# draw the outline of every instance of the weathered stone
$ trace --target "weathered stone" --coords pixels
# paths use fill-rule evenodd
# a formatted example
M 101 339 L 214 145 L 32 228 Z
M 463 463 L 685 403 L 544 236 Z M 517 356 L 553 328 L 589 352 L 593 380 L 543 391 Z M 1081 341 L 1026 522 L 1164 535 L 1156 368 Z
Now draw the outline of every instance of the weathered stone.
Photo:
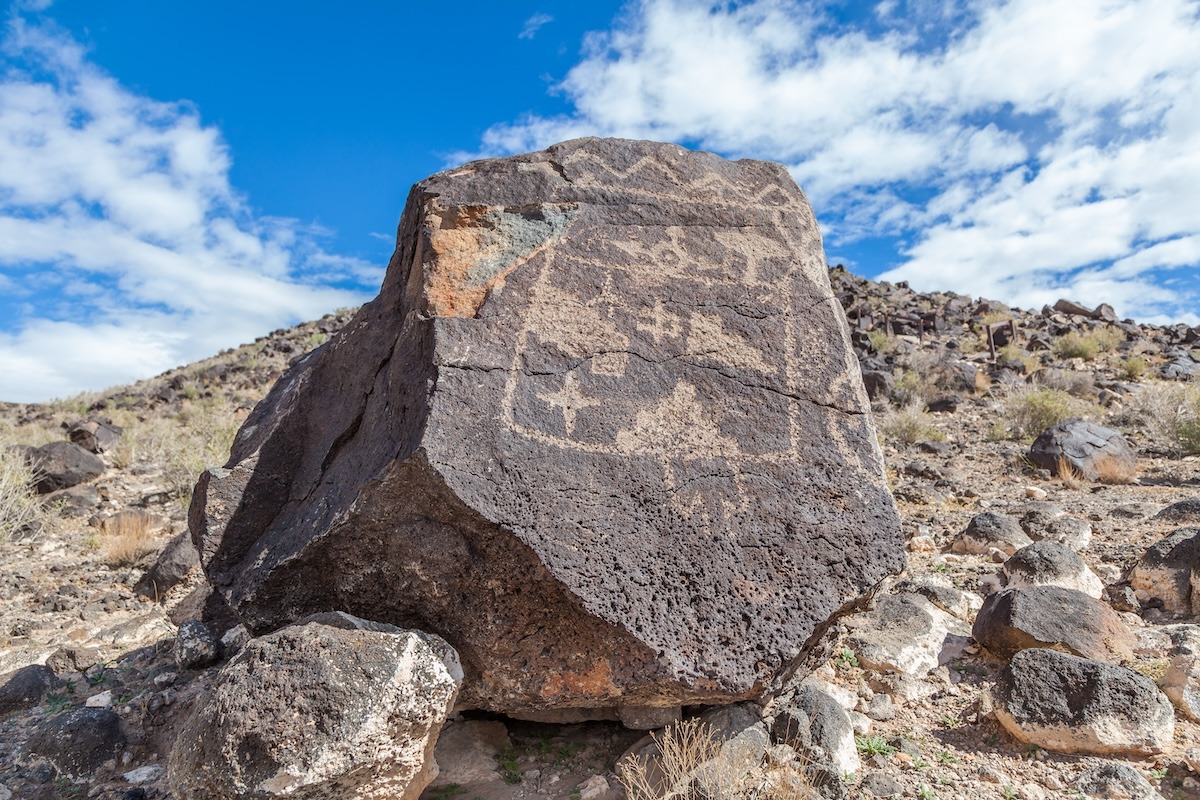
M 760 764 L 771 743 L 769 735 L 756 706 L 744 703 L 708 710 L 699 719 L 710 728 L 717 745 L 712 757 L 697 766 L 692 774 L 702 797 L 730 797 L 746 776 Z
M 1161 605 L 1165 611 L 1175 614 L 1185 614 L 1191 612 L 1191 583 L 1193 567 L 1200 558 L 1200 527 L 1190 527 L 1177 530 L 1148 548 L 1134 568 L 1130 577 L 1130 584 L 1144 604 L 1152 601 Z
M 643 707 L 621 706 L 617 712 L 619 720 L 626 728 L 634 730 L 652 730 L 662 728 L 681 720 L 682 716 L 682 707 Z
M 1158 800 L 1162 797 L 1138 771 L 1129 765 L 1115 762 L 1103 762 L 1087 767 L 1075 782 L 1075 789 L 1085 797 L 1100 800 Z
M 951 546 L 952 552 L 985 555 L 995 548 L 1010 556 L 1019 549 L 1033 543 L 1015 519 L 995 512 L 981 512 L 971 519 L 965 531 L 958 535 Z
M 1191 498 L 1174 503 L 1155 514 L 1155 519 L 1175 524 L 1200 524 L 1200 498 Z
M 177 665 L 183 669 L 202 669 L 216 663 L 220 658 L 222 650 L 221 642 L 200 620 L 189 620 L 182 623 L 179 627 L 174 646 L 174 657 Z
M 253 632 L 269 631 L 310 612 L 332 608 L 441 634 L 460 651 L 468 675 L 462 705 L 510 712 L 535 709 L 724 702 L 755 696 L 834 612 L 903 564 L 903 542 L 844 318 L 828 282 L 817 229 L 806 201 L 780 165 L 720 158 L 657 143 L 586 139 L 525 156 L 476 162 L 416 185 L 401 224 L 399 244 L 380 295 L 328 344 L 297 362 L 242 427 L 227 468 L 206 472 L 195 491 L 190 523 L 208 577 Z
M 1060 544 L 1077 552 L 1087 548 L 1090 543 L 1093 530 L 1093 525 L 1089 521 L 1067 516 L 1049 522 L 1035 533 L 1029 535 L 1037 542 L 1046 541 Z
M 35 664 L 24 667 L 0 677 L 0 719 L 14 712 L 27 709 L 38 704 L 49 690 L 53 689 L 61 683 L 50 667 Z
M 1090 318 L 1094 317 L 1094 311 L 1078 303 L 1065 299 L 1060 299 L 1053 305 L 1053 310 L 1060 313 L 1081 316 Z
M 995 688 L 996 716 L 1006 730 L 1021 742 L 1034 744 L 1056 752 L 1101 755 L 1147 756 L 1157 753 L 1171 745 L 1174 735 L 1174 714 L 1170 701 L 1148 678 L 1129 669 L 1041 648 L 1029 648 L 1017 653 L 1001 673 Z
M 59 441 L 26 450 L 26 459 L 33 470 L 37 479 L 36 485 L 37 493 L 44 494 L 72 487 L 97 477 L 104 472 L 105 466 L 102 460 L 71 442 Z
M 1184 716 L 1194 721 L 1200 721 L 1200 656 L 1193 654 L 1175 655 L 1170 661 L 1166 672 L 1159 681 L 1159 685 Z
M 897 594 L 880 597 L 871 611 L 846 618 L 846 624 L 852 631 L 846 642 L 864 667 L 878 672 L 893 671 L 916 677 L 922 676 L 939 665 L 946 663 L 961 655 L 971 632 L 964 622 L 940 609 L 924 597 L 914 594 Z
M 436 788 L 456 784 L 462 787 L 502 781 L 496 760 L 499 754 L 513 746 L 504 723 L 491 720 L 463 720 L 446 724 L 438 737 L 434 753 L 439 769 L 438 775 L 431 785 Z
M 1071 419 L 1063 422 L 1041 433 L 1030 448 L 1029 457 L 1037 466 L 1057 475 L 1061 465 L 1065 464 L 1089 481 L 1128 482 L 1136 473 L 1136 456 L 1122 435 L 1117 431 L 1079 419 Z
M 144 573 L 133 589 L 137 594 L 157 600 L 163 598 L 172 589 L 184 581 L 199 564 L 198 554 L 189 535 L 185 532 L 171 539 L 159 554 L 154 564 Z
M 437 774 L 432 755 L 437 736 L 456 695 L 462 676 L 455 652 L 440 638 L 419 632 L 380 632 L 367 625 L 344 628 L 345 619 L 291 626 L 252 641 L 220 671 L 209 699 L 199 706 L 180 734 L 169 758 L 169 782 L 179 800 L 231 800 L 246 797 L 286 797 L 304 800 L 391 798 L 413 800 Z
M 1136 640 L 1117 614 L 1108 605 L 1081 592 L 1057 586 L 1034 586 L 1022 588 L 1005 589 L 986 598 L 972 628 L 973 637 L 996 656 L 1006 658 L 1025 648 L 1051 648 L 1095 660 L 1115 661 L 1132 656 Z
M 125 747 L 127 740 L 118 715 L 109 709 L 82 708 L 52 717 L 41 723 L 28 740 L 27 747 L 31 757 L 43 759 L 62 775 L 71 779 L 86 778 L 106 762 L 117 757 Z
M 813 686 L 802 685 L 789 704 L 779 709 L 771 730 L 771 742 L 787 744 L 810 763 L 824 763 L 836 775 L 859 772 L 862 765 L 856 749 L 853 726 L 846 711 L 836 700 Z
M 1054 503 L 1040 500 L 1026 504 L 1020 520 L 1020 526 L 1031 538 L 1038 539 L 1042 538 L 1047 527 L 1053 522 L 1066 517 L 1066 510 Z
M 1004 563 L 1003 568 L 1007 586 L 1012 588 L 1030 586 L 1050 585 L 1076 590 L 1097 599 L 1102 596 L 1104 587 L 1100 579 L 1072 549 L 1056 542 L 1043 540 L 1020 549 Z
M 118 442 L 124 429 L 106 420 L 90 419 L 76 424 L 68 428 L 68 436 L 71 442 L 92 453 L 100 453 L 111 450 Z

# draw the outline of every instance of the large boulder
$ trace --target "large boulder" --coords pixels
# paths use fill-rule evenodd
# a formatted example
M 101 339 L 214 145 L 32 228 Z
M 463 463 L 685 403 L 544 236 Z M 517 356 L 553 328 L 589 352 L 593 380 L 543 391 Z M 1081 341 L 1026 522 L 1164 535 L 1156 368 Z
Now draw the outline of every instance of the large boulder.
M 829 284 L 818 230 L 807 202 L 780 164 L 724 159 L 659 143 L 584 138 L 529 155 L 471 163 L 414 186 L 381 294 L 329 343 L 296 363 L 245 422 L 226 467 L 205 472 L 194 495 L 189 524 L 211 583 L 254 633 L 269 631 L 312 612 L 332 609 L 440 634 L 460 652 L 467 675 L 462 706 L 509 711 L 728 702 L 757 695 L 833 613 L 903 565 L 903 541 L 846 323 Z
M 1136 473 L 1136 456 L 1125 439 L 1118 431 L 1079 419 L 1070 419 L 1046 430 L 1039 435 L 1031 446 L 1029 457 L 1034 464 L 1057 475 L 1066 466 L 1089 481 L 1128 483 Z
M 60 441 L 26 449 L 25 456 L 35 476 L 37 493 L 44 494 L 69 488 L 98 477 L 105 471 L 104 462 L 97 456 L 71 442 Z
M 169 758 L 169 779 L 174 796 L 180 800 L 224 800 L 282 797 L 300 800 L 391 798 L 414 800 L 438 773 L 432 756 L 437 736 L 454 702 L 463 675 L 455 652 L 438 637 L 361 620 L 342 614 L 323 614 L 252 641 L 220 671 L 210 696 L 202 702 L 181 731 Z
M 1175 722 L 1171 703 L 1149 678 L 1126 668 L 1039 648 L 1018 651 L 1002 672 L 995 687 L 996 715 L 1003 727 L 1018 740 L 1058 752 L 1103 755 L 1146 756 L 1161 752 L 1173 743 Z
M 1025 648 L 1051 648 L 1087 658 L 1115 662 L 1132 657 L 1136 639 L 1115 611 L 1101 601 L 1074 589 L 1048 585 L 1039 585 L 1020 588 L 1008 588 L 987 597 L 974 622 L 972 633 L 977 642 L 999 657 L 1007 658 Z

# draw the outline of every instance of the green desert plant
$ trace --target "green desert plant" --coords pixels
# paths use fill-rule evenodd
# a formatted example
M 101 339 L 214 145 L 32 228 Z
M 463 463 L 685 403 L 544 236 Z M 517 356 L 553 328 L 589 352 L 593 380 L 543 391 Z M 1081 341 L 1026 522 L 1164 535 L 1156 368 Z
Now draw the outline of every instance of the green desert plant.
M 1200 385 L 1154 382 L 1144 386 L 1127 400 L 1127 408 L 1117 420 L 1118 423 L 1144 426 L 1155 436 L 1182 455 L 1200 454 Z
M 1009 428 L 1017 438 L 1032 438 L 1049 428 L 1070 418 L 1087 416 L 1095 411 L 1095 406 L 1072 396 L 1063 390 L 1037 387 L 1021 387 L 1013 392 L 1005 401 L 1005 413 Z
M 49 515 L 47 510 L 34 490 L 35 475 L 26 463 L 23 455 L 4 440 L 0 438 L 0 541 L 7 541 L 18 537 L 21 533 L 34 527 L 36 523 L 46 521 Z
M 881 415 L 879 422 L 880 431 L 886 441 L 907 445 L 922 441 L 943 441 L 945 437 L 932 423 L 932 418 L 924 409 L 924 403 L 918 399 L 902 408 L 890 410 Z

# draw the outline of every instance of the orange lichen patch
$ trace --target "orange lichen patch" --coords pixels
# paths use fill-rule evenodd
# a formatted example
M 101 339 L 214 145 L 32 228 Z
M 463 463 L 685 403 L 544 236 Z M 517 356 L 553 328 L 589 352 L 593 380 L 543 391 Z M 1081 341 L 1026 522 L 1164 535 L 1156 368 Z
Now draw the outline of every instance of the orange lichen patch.
M 546 678 L 540 693 L 543 698 L 552 699 L 567 694 L 592 698 L 599 698 L 619 696 L 622 691 L 612 682 L 612 669 L 607 659 L 601 658 L 595 662 L 591 669 L 586 672 L 565 671 L 549 674 Z
M 473 270 L 488 254 L 490 240 L 494 241 L 494 232 L 480 224 L 480 218 L 488 211 L 487 207 L 449 209 L 440 214 L 432 212 L 426 215 L 431 227 L 430 242 L 434 260 L 426 276 L 426 296 L 429 313 L 434 316 L 474 316 L 495 284 L 503 282 L 506 272 L 494 276 L 491 281 L 480 282 L 473 279 Z

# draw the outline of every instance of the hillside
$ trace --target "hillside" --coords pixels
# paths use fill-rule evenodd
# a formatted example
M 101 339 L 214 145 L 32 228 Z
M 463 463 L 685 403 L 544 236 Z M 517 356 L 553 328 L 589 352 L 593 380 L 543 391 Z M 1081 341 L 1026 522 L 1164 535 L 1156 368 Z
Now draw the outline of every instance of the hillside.
M 875 611 L 851 615 L 829 629 L 817 675 L 828 692 L 851 710 L 861 768 L 825 796 L 953 798 L 1145 797 L 1145 789 L 1089 789 L 1089 773 L 1139 777 L 1166 798 L 1200 796 L 1200 724 L 1177 712 L 1172 738 L 1157 756 L 1063 755 L 1015 740 L 998 721 L 991 696 L 1009 661 L 965 638 L 981 604 L 1018 574 L 1008 557 L 1029 540 L 1061 542 L 1085 565 L 1071 579 L 1104 587 L 1104 603 L 1130 632 L 1125 665 L 1158 681 L 1186 650 L 1193 615 L 1131 587 L 1132 572 L 1149 547 L 1185 525 L 1200 525 L 1200 511 L 1176 504 L 1200 500 L 1200 328 L 1147 326 L 1066 302 L 1027 312 L 995 302 L 865 280 L 835 266 L 830 272 L 833 290 L 847 313 L 907 540 L 908 571 L 878 591 Z M 342 311 L 136 384 L 50 404 L 0 405 L 0 558 L 0 674 L 43 663 L 55 673 L 0 693 L 0 798 L 167 798 L 161 768 L 178 728 L 214 678 L 217 667 L 180 668 L 173 652 L 178 623 L 201 617 L 205 600 L 201 576 L 182 555 L 174 565 L 159 554 L 186 532 L 190 488 L 201 469 L 224 461 L 239 424 L 289 365 L 336 334 L 352 317 Z M 424 797 L 620 797 L 615 759 L 643 735 L 613 723 L 543 724 L 477 716 L 452 724 L 441 777 Z M 90 418 L 120 436 L 98 456 L 105 469 L 93 479 L 33 502 L 17 485 L 28 478 L 14 445 L 36 446 L 65 439 L 67 429 Z M 1136 473 L 1115 471 L 1093 481 L 1075 471 L 1040 468 L 1030 460 L 1030 442 L 1044 430 L 1068 418 L 1082 418 L 1121 432 L 1136 455 Z M 888 620 L 884 597 L 930 596 L 946 638 L 960 637 L 958 649 L 922 672 L 892 674 L 869 663 L 892 628 L 915 641 L 929 632 L 905 633 L 912 619 Z M 95 770 L 77 781 L 32 756 L 53 720 L 81 706 L 112 709 L 123 725 L 120 744 L 97 738 Z M 981 532 L 980 514 L 1002 532 Z M 156 581 L 143 580 L 154 564 Z

